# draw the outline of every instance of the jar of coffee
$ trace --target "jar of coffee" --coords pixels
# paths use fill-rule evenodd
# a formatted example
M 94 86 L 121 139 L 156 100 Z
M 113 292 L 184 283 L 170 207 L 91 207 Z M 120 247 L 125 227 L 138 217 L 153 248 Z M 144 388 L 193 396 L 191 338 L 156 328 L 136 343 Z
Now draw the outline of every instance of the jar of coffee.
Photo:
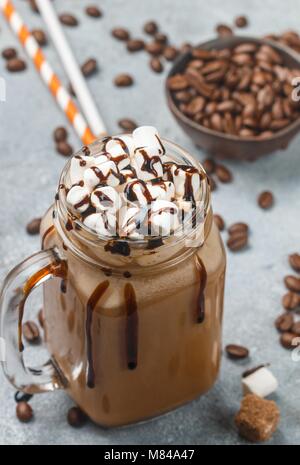
M 202 166 L 179 146 L 160 138 L 155 127 L 138 127 L 133 133 L 99 140 L 74 155 L 63 169 L 54 203 L 45 214 L 41 224 L 42 250 L 15 268 L 8 276 L 4 285 L 1 304 L 2 320 L 0 336 L 6 341 L 6 360 L 3 365 L 7 377 L 20 391 L 34 393 L 63 388 L 92 420 L 105 427 L 128 424 L 159 415 L 198 397 L 212 387 L 217 377 L 220 364 L 224 285 L 226 261 L 222 240 L 213 219 L 208 179 Z M 50 355 L 49 361 L 43 366 L 33 369 L 24 365 L 22 325 L 26 312 L 26 299 L 34 288 L 44 283 L 44 321 L 45 339 Z

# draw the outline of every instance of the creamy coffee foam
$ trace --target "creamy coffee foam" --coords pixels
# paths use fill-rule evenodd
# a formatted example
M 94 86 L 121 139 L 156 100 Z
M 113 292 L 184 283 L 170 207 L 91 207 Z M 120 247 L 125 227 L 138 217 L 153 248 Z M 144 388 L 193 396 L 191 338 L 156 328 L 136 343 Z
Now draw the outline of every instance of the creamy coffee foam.
M 82 155 L 77 155 L 72 158 L 70 168 L 70 184 L 67 188 L 67 203 L 73 214 L 89 228 L 102 236 L 138 239 L 148 236 L 171 236 L 178 227 L 183 217 L 183 213 L 195 211 L 195 206 L 200 199 L 203 177 L 203 173 L 194 167 L 173 162 L 171 155 L 167 153 L 156 129 L 151 126 L 143 126 L 134 130 L 132 135 L 123 135 L 116 137 L 104 138 L 102 150 L 97 156 L 88 155 L 88 150 Z

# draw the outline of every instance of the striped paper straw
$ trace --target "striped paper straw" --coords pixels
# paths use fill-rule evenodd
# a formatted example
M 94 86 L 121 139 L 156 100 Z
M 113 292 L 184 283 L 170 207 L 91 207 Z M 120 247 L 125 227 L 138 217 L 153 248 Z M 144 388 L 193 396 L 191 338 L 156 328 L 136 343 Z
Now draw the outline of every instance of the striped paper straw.
M 85 144 L 89 144 L 96 139 L 87 124 L 84 118 L 73 101 L 67 90 L 65 89 L 47 61 L 41 49 L 35 39 L 31 34 L 16 10 L 11 0 L 0 0 L 0 6 L 6 19 L 15 33 L 31 59 L 39 73 L 60 107 L 64 112 L 82 141 Z

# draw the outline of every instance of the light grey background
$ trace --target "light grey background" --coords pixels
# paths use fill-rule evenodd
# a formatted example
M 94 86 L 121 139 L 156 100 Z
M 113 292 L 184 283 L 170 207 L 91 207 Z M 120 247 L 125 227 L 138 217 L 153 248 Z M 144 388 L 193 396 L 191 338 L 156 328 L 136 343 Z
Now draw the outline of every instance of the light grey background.
M 35 396 L 32 402 L 36 419 L 29 425 L 20 424 L 14 415 L 15 405 L 13 398 L 14 391 L 0 373 L 0 444 L 242 444 L 235 430 L 232 418 L 241 400 L 240 375 L 244 368 L 269 361 L 280 383 L 276 399 L 281 409 L 282 419 L 279 429 L 271 440 L 270 444 L 300 444 L 300 363 L 293 362 L 289 353 L 278 344 L 278 335 L 273 326 L 273 320 L 281 311 L 281 296 L 285 291 L 282 279 L 290 271 L 287 261 L 287 254 L 300 250 L 300 162 L 299 137 L 287 150 L 252 164 L 228 164 L 234 171 L 234 184 L 221 186 L 213 197 L 215 212 L 222 213 L 228 224 L 241 220 L 251 224 L 250 249 L 235 255 L 229 253 L 224 328 L 224 343 L 242 343 L 251 349 L 251 360 L 243 363 L 232 362 L 224 358 L 219 382 L 206 396 L 166 416 L 148 423 L 127 428 L 104 431 L 90 423 L 80 430 L 71 429 L 66 422 L 66 413 L 72 403 L 63 392 Z M 80 62 L 94 55 L 99 61 L 100 73 L 88 80 L 90 87 L 110 131 L 117 132 L 117 119 L 127 116 L 133 118 L 140 124 L 152 124 L 158 127 L 161 134 L 187 148 L 197 157 L 204 157 L 176 125 L 166 106 L 163 89 L 163 76 L 149 72 L 147 53 L 128 54 L 123 44 L 110 37 L 110 30 L 116 26 L 126 26 L 136 38 L 142 35 L 142 26 L 147 19 L 156 19 L 175 45 L 187 41 L 197 43 L 212 36 L 215 24 L 221 21 L 230 24 L 237 14 L 248 14 L 251 24 L 244 33 L 257 35 L 299 28 L 300 3 L 296 0 L 277 1 L 201 0 L 153 0 L 149 1 L 95 0 L 55 0 L 57 11 L 74 12 L 80 21 L 80 27 L 64 29 Z M 7 102 L 0 104 L 0 187 L 1 191 L 0 214 L 0 279 L 4 277 L 8 270 L 39 248 L 39 238 L 26 236 L 25 225 L 32 217 L 42 215 L 52 201 L 59 174 L 66 160 L 55 152 L 51 132 L 58 125 L 67 123 L 26 57 L 29 66 L 26 72 L 13 75 L 6 72 L 4 60 L 0 58 L 0 73 L 7 81 Z M 277 203 L 270 212 L 261 211 L 256 204 L 257 193 L 266 188 L 274 190 Z M 30 11 L 24 0 L 15 0 L 15 4 L 30 27 L 44 27 L 41 18 Z M 1 16 L 0 47 L 16 46 L 23 57 L 24 53 Z M 131 72 L 135 79 L 135 85 L 127 89 L 114 88 L 112 79 L 119 72 Z M 99 20 L 86 17 L 83 8 L 90 3 L 99 3 L 105 16 Z M 66 83 L 56 52 L 50 44 L 45 50 L 46 56 Z M 70 129 L 71 140 L 77 150 L 80 146 L 80 142 Z

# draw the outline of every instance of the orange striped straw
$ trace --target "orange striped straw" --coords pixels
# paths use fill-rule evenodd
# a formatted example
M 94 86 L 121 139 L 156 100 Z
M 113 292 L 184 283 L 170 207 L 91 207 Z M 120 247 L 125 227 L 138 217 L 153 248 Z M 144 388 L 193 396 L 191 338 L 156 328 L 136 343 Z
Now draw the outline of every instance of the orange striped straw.
M 86 121 L 78 109 L 67 90 L 65 89 L 47 61 L 41 49 L 35 39 L 31 34 L 13 5 L 12 1 L 8 0 L 0 0 L 0 8 L 2 9 L 4 16 L 19 39 L 19 40 L 32 60 L 39 73 L 60 107 L 64 112 L 82 141 L 86 145 L 94 141 L 96 138 L 91 131 L 86 122 Z

